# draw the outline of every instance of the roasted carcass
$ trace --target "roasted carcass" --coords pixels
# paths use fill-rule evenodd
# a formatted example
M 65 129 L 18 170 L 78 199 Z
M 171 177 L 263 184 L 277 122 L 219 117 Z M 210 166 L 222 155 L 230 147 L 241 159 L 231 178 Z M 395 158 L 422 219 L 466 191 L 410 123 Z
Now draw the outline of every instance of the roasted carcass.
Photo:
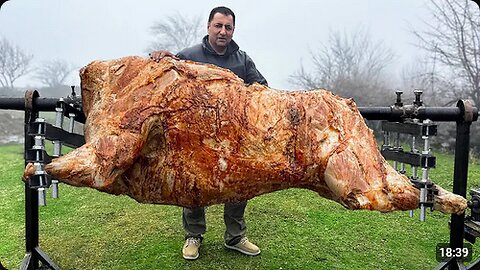
M 127 57 L 116 60 L 93 62 L 81 70 L 83 109 L 87 117 L 85 128 L 85 145 L 62 157 L 53 160 L 45 169 L 49 174 L 71 185 L 92 187 L 113 194 L 125 194 L 143 203 L 168 204 L 191 207 L 246 200 L 262 194 L 288 188 L 302 188 L 309 189 L 350 209 L 365 209 L 385 211 L 414 209 L 418 207 L 419 193 L 405 176 L 398 174 L 381 156 L 373 135 L 352 100 L 340 98 L 325 90 L 299 91 L 280 91 L 256 84 L 247 86 L 231 72 L 214 66 L 166 58 L 158 63 L 139 57 Z M 439 188 L 440 192 L 435 201 L 435 208 L 447 213 L 461 213 L 466 207 L 466 199 Z

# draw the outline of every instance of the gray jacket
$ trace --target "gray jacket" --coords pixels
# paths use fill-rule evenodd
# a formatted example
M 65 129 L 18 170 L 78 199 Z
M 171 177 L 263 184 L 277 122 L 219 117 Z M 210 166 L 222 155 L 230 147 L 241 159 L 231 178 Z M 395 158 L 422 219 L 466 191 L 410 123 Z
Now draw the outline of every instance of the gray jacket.
M 210 45 L 208 41 L 208 35 L 203 38 L 202 43 L 180 51 L 176 56 L 181 59 L 195 61 L 197 62 L 213 64 L 230 70 L 238 76 L 243 79 L 246 84 L 251 84 L 255 82 L 262 84 L 267 85 L 267 81 L 258 70 L 257 70 L 253 61 L 244 51 L 240 50 L 238 45 L 233 40 L 228 44 L 227 49 L 224 55 L 217 54 Z

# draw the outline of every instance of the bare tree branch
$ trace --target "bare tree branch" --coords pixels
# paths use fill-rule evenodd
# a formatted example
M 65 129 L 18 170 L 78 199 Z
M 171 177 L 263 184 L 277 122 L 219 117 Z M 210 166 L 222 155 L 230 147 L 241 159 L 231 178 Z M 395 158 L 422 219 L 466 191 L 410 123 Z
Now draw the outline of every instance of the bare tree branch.
M 185 48 L 200 42 L 204 32 L 204 24 L 201 24 L 201 18 L 199 17 L 187 18 L 178 13 L 176 15 L 167 17 L 160 21 L 155 23 L 150 29 L 151 33 L 154 35 L 155 39 L 145 51 L 149 52 L 161 50 L 167 50 L 171 52 L 176 53 Z
M 386 68 L 394 58 L 394 54 L 381 42 L 373 43 L 368 33 L 360 30 L 349 35 L 331 31 L 327 43 L 323 43 L 318 51 L 311 51 L 310 54 L 312 59 L 313 71 L 308 73 L 302 64 L 299 70 L 289 77 L 289 82 L 296 86 L 309 89 L 316 88 L 325 88 L 345 97 L 353 97 L 358 104 L 365 105 L 376 103 L 385 96 L 377 93 L 386 88 L 383 75 Z
M 67 77 L 75 68 L 73 65 L 63 60 L 51 60 L 53 61 L 44 62 L 42 66 L 39 67 L 37 73 L 36 71 L 35 77 L 42 83 L 48 87 L 56 87 L 64 84 Z
M 10 43 L 5 37 L 0 40 L 0 86 L 5 87 L 11 88 L 13 89 L 15 81 L 19 78 L 29 73 L 30 71 L 30 65 L 33 55 L 30 55 L 24 52 L 21 48 Z
M 419 41 L 418 46 L 438 57 L 438 63 L 443 65 L 443 69 L 448 68 L 451 75 L 449 80 L 454 81 L 458 85 L 456 89 L 461 88 L 462 90 L 456 98 L 468 98 L 474 101 L 478 107 L 480 104 L 480 52 L 478 47 L 480 43 L 480 14 L 477 6 L 469 0 L 431 0 L 431 7 L 430 11 L 433 18 L 433 22 L 425 22 L 428 30 L 422 31 L 412 31 Z

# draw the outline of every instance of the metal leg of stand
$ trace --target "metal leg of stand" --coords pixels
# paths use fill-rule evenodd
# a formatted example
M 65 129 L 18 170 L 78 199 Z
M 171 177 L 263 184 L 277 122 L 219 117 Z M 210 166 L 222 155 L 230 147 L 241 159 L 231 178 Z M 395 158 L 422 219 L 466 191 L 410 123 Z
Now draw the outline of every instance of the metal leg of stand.
M 470 268 L 468 268 L 464 266 L 463 262 L 459 261 L 458 261 L 454 258 L 450 258 L 450 259 L 446 261 L 441 263 L 436 269 L 437 270 L 466 270 Z
M 456 142 L 455 153 L 454 174 L 453 193 L 466 197 L 468 170 L 469 144 L 470 122 L 458 122 L 457 125 Z M 452 214 L 451 219 L 450 247 L 454 248 L 463 248 L 464 230 L 464 214 L 460 215 Z
M 39 265 L 38 255 L 33 250 L 39 245 L 39 219 L 38 198 L 38 194 L 36 190 L 30 188 L 28 183 L 25 183 L 25 223 L 26 245 L 26 250 L 27 254 L 24 259 L 22 266 L 27 267 L 24 269 L 38 269 Z M 28 123 L 34 122 L 38 115 L 38 111 L 31 107 L 30 110 L 25 110 L 25 139 L 24 144 L 25 150 L 33 148 L 34 143 L 34 139 L 28 135 Z M 38 97 L 38 92 L 35 96 L 35 92 L 28 97 L 26 93 L 26 100 L 32 100 Z M 28 164 L 25 160 L 25 166 Z
M 469 150 L 470 132 L 471 120 L 464 121 L 457 121 L 456 126 L 456 142 L 455 149 L 454 172 L 453 193 L 461 196 L 465 198 L 466 196 L 468 174 Z M 464 244 L 464 240 L 465 214 L 460 215 L 452 214 L 451 218 L 450 235 L 450 248 L 463 248 Z M 449 270 L 466 269 L 462 262 L 456 261 L 456 264 L 451 264 Z M 466 103 L 460 100 L 457 106 L 462 107 L 466 116 Z
M 55 264 L 51 258 L 39 248 L 35 248 L 35 252 L 38 254 L 40 261 L 41 259 L 42 264 L 44 267 L 48 267 L 48 269 L 55 270 L 60 270 L 60 268 Z
M 34 269 L 32 270 L 42 269 L 61 270 L 60 267 L 53 262 L 46 253 L 43 252 L 40 248 L 36 247 L 33 252 L 28 252 L 25 256 L 19 268 L 21 270 L 29 270 Z M 41 268 L 37 265 L 38 266 L 34 266 L 34 264 L 39 263 L 40 261 L 42 265 Z M 35 262 L 34 257 L 37 257 Z M 1 267 L 0 270 L 2 269 Z
M 480 268 L 480 259 L 478 259 L 478 260 L 471 264 L 466 268 L 469 270 L 479 270 Z
M 33 266 L 30 266 L 30 264 L 32 261 L 32 253 L 30 252 L 28 252 L 25 256 L 19 268 L 19 270 L 27 270 L 32 269 Z
M 25 185 L 25 226 L 26 248 L 26 254 L 20 267 L 21 270 L 29 270 L 46 269 L 61 270 L 39 247 L 39 204 L 38 206 L 39 199 L 38 192 L 35 188 L 30 188 L 28 181 Z M 38 111 L 34 106 L 35 102 L 33 101 L 39 96 L 37 91 L 27 91 L 25 98 L 25 128 L 24 132 L 25 138 L 24 144 L 25 150 L 32 148 L 35 143 L 34 139 L 28 135 L 28 129 L 29 123 L 33 123 L 38 116 Z M 27 156 L 25 151 L 25 165 L 27 165 Z

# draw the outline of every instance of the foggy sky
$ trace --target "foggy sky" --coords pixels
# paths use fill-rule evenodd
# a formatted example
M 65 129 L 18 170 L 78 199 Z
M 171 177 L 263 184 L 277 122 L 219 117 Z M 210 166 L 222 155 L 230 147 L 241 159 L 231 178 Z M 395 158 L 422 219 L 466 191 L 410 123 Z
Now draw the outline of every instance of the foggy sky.
M 213 7 L 223 5 L 230 7 L 236 14 L 236 26 L 234 38 L 242 50 L 246 51 L 255 62 L 257 67 L 267 79 L 271 87 L 281 89 L 293 89 L 286 79 L 299 68 L 302 62 L 308 68 L 310 61 L 309 51 L 320 47 L 320 42 L 327 42 L 329 30 L 350 32 L 361 28 L 369 31 L 373 41 L 381 40 L 397 54 L 392 70 L 393 75 L 400 75 L 402 65 L 413 62 L 421 52 L 411 44 L 416 42 L 410 31 L 412 28 L 421 29 L 424 25 L 421 20 L 428 20 L 430 16 L 426 8 L 429 0 L 276 0 L 262 1 L 258 0 L 234 1 L 165 1 L 85 0 L 81 1 L 67 0 L 9 0 L 0 9 L 0 35 L 34 55 L 34 63 L 37 67 L 44 61 L 56 59 L 67 60 L 79 68 L 94 60 L 117 58 L 132 55 L 146 56 L 145 50 L 153 39 L 149 30 L 149 26 L 167 16 L 179 13 L 187 17 L 199 16 L 203 18 L 205 34 L 208 14 Z M 16 81 L 16 86 L 36 86 L 40 84 L 31 77 Z M 79 84 L 78 71 L 74 71 L 66 84 Z

